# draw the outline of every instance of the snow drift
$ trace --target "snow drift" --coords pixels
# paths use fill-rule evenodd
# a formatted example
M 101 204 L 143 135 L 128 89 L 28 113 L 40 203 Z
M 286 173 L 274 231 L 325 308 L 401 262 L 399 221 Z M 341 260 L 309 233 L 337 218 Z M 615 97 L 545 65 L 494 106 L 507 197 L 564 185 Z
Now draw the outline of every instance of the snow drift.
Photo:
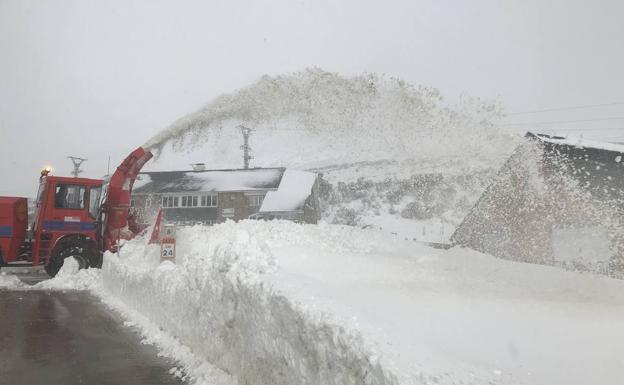
M 510 262 L 465 249 L 437 250 L 394 238 L 377 231 L 322 224 L 318 226 L 281 222 L 248 221 L 184 229 L 178 233 L 178 264 L 159 263 L 157 246 L 145 247 L 145 239 L 136 239 L 123 246 L 120 255 L 106 254 L 103 270 L 72 270 L 70 266 L 54 279 L 37 284 L 34 289 L 88 289 L 129 320 L 128 326 L 138 327 L 146 342 L 156 344 L 163 354 L 179 362 L 170 372 L 198 385 L 271 384 L 429 384 L 554 385 L 617 384 L 624 375 L 622 335 L 624 328 L 624 281 L 537 265 Z M 0 288 L 28 290 L 14 278 L 0 274 Z
M 476 384 L 523 384 L 574 385 L 618 383 L 624 373 L 622 364 L 624 319 L 624 281 L 564 271 L 550 267 L 510 262 L 465 249 L 437 250 L 393 238 L 377 231 L 322 224 L 318 226 L 281 222 L 248 221 L 184 229 L 178 233 L 178 264 L 158 263 L 158 247 L 145 247 L 145 240 L 137 239 L 125 244 L 120 255 L 106 254 L 102 272 L 90 270 L 62 276 L 45 283 L 45 287 L 67 289 L 73 276 L 78 287 L 89 288 L 141 327 L 147 340 L 165 345 L 164 352 L 179 360 L 187 377 L 197 384 Z
M 393 384 L 395 380 L 364 347 L 360 335 L 335 324 L 329 315 L 311 313 L 263 281 L 262 277 L 277 271 L 277 265 L 268 247 L 271 242 L 291 242 L 307 235 L 298 225 L 287 223 L 278 228 L 255 222 L 241 228 L 231 222 L 222 225 L 206 228 L 183 229 L 180 239 L 180 259 L 178 265 L 166 264 L 157 266 L 158 250 L 146 250 L 140 241 L 129 243 L 121 253 L 129 256 L 125 259 L 108 258 L 103 271 L 103 286 L 127 305 L 145 315 L 153 322 L 170 332 L 193 351 L 216 366 L 237 377 L 239 384 L 271 385 L 322 384 Z M 326 241 L 337 240 L 335 235 Z M 346 242 L 347 247 L 356 245 Z

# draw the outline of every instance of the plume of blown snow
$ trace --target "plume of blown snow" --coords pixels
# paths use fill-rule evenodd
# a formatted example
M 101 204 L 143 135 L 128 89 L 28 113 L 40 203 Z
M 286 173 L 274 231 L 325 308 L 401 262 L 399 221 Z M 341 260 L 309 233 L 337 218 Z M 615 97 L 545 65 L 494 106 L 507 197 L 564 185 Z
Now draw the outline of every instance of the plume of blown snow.
M 148 141 L 144 146 L 159 155 L 166 153 L 187 153 L 185 161 L 194 160 L 206 162 L 213 167 L 232 167 L 240 164 L 240 124 L 256 129 L 251 143 L 255 151 L 255 166 L 278 166 L 319 167 L 334 164 L 391 159 L 395 160 L 470 157 L 484 159 L 508 155 L 515 144 L 514 138 L 495 126 L 492 121 L 501 114 L 500 106 L 477 99 L 464 98 L 455 106 L 446 105 L 439 91 L 433 88 L 412 85 L 399 79 L 370 74 L 349 77 L 315 68 L 280 76 L 264 76 L 256 82 L 231 94 L 221 95 L 199 110 L 180 119 Z M 201 158 L 189 159 L 188 153 Z

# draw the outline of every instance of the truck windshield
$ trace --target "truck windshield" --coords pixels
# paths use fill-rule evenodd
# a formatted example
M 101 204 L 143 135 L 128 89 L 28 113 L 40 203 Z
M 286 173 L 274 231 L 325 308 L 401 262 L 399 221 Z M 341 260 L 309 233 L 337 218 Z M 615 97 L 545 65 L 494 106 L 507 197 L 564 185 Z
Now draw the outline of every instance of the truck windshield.
M 92 187 L 90 191 L 89 200 L 89 216 L 93 218 L 97 218 L 98 212 L 100 205 L 100 200 L 102 189 L 101 185 L 100 187 Z
M 85 186 L 80 185 L 62 184 L 57 184 L 55 192 L 55 208 L 66 209 L 84 209 L 84 204 Z

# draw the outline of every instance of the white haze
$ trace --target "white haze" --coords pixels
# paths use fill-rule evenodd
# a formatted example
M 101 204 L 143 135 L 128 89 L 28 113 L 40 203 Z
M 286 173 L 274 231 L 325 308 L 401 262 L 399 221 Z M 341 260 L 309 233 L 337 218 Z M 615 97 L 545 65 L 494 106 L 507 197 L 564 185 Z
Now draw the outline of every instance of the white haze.
M 624 31 L 622 2 L 616 0 L 588 1 L 491 0 L 459 1 L 410 0 L 375 1 L 216 1 L 74 0 L 44 1 L 0 0 L 0 135 L 3 145 L 0 155 L 0 194 L 34 196 L 40 167 L 50 163 L 58 174 L 67 175 L 71 169 L 67 154 L 89 158 L 83 176 L 99 177 L 106 173 L 109 154 L 112 169 L 133 149 L 189 111 L 193 111 L 220 94 L 243 88 L 265 74 L 276 76 L 315 66 L 349 76 L 369 72 L 399 77 L 410 83 L 435 87 L 454 102 L 466 94 L 500 101 L 508 112 L 623 101 L 624 77 L 620 76 L 624 63 Z M 624 117 L 624 104 L 604 108 L 555 112 L 547 115 L 511 116 L 500 123 L 522 123 L 505 127 L 519 133 L 532 126 L 525 123 L 617 117 Z M 623 119 L 561 124 L 567 131 L 610 140 L 622 140 Z M 557 125 L 539 125 L 548 129 Z

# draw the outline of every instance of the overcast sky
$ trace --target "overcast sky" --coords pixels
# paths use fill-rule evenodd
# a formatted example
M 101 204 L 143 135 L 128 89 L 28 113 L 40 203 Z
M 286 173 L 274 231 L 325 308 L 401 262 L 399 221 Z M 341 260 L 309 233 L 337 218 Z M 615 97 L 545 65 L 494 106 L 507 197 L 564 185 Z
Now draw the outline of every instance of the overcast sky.
M 616 0 L 484 0 L 446 1 L 442 0 L 368 1 L 363 0 L 245 1 L 99 1 L 77 0 L 52 1 L 0 0 L 0 194 L 35 195 L 38 173 L 43 165 L 53 164 L 58 174 L 68 175 L 71 167 L 66 155 L 88 157 L 84 176 L 99 177 L 105 173 L 108 155 L 113 169 L 127 153 L 177 118 L 200 107 L 216 95 L 245 86 L 265 73 L 275 75 L 314 66 L 346 74 L 376 72 L 403 78 L 412 83 L 438 87 L 450 100 L 464 94 L 500 100 L 511 113 L 561 107 L 612 104 L 608 106 L 510 116 L 500 123 L 522 132 L 533 121 L 541 127 L 605 140 L 624 141 L 624 2 Z

